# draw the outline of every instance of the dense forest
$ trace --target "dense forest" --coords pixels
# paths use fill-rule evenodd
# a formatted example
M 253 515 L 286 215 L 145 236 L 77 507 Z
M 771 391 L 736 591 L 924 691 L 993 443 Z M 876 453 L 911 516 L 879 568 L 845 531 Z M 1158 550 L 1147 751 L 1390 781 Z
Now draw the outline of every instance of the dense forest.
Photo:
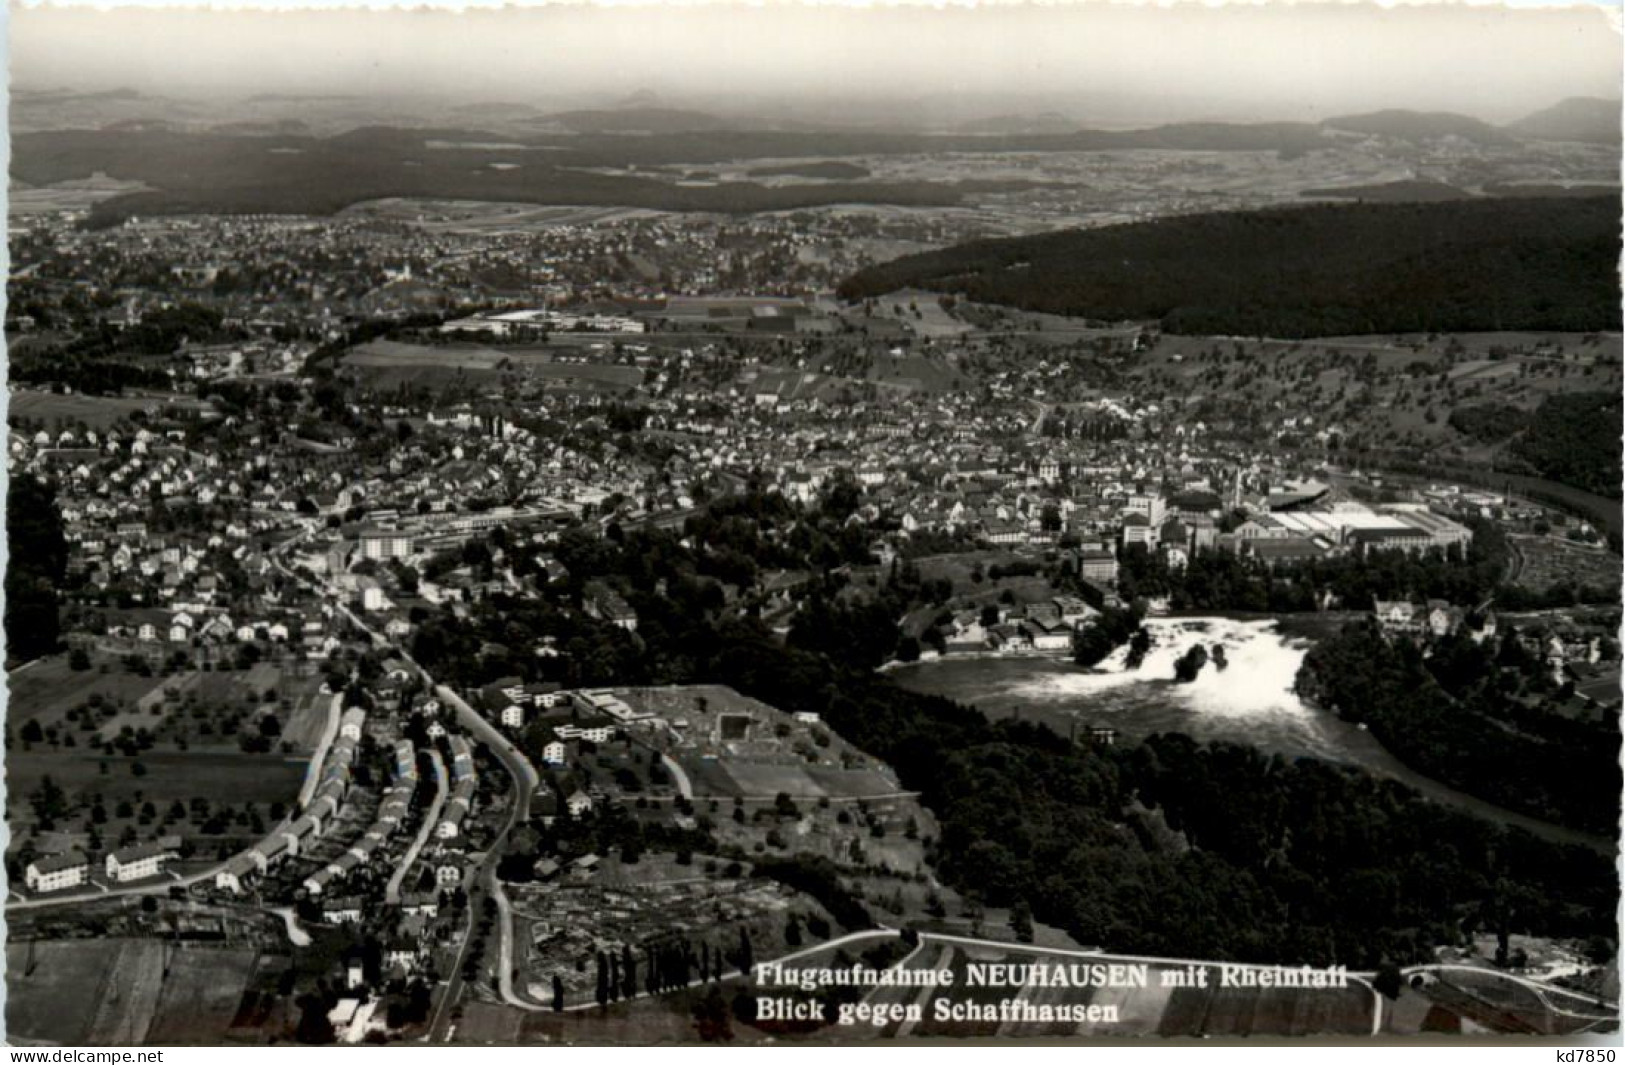
M 1297 337 L 1405 332 L 1541 329 L 1575 331 L 1619 329 L 1620 318 L 1618 197 L 1567 199 L 1503 199 L 1407 204 L 1324 205 L 1176 217 L 1102 228 L 985 241 L 914 255 L 863 270 L 843 283 L 840 294 L 847 299 L 875 298 L 899 289 L 918 288 L 956 293 L 977 301 L 1091 319 L 1158 321 L 1166 331 L 1183 334 Z
M 1513 631 L 1479 643 L 1462 634 L 1437 642 L 1427 659 L 1409 640 L 1388 641 L 1371 621 L 1353 624 L 1309 650 L 1298 679 L 1299 693 L 1349 720 L 1366 724 L 1387 749 L 1412 767 L 1447 784 L 1513 810 L 1570 827 L 1612 836 L 1618 827 L 1621 778 L 1619 763 L 1620 735 L 1617 712 L 1605 712 L 1591 721 L 1564 717 L 1542 701 L 1559 690 L 1545 663 L 1525 650 Z
M 1621 436 L 1625 413 L 1620 394 L 1609 392 L 1551 394 L 1529 419 L 1524 433 L 1513 442 L 1512 454 L 1528 463 L 1538 475 L 1590 492 L 1616 499 L 1621 497 Z
M 942 876 L 958 890 L 992 907 L 1027 903 L 1035 918 L 1114 950 L 1279 962 L 1375 964 L 1422 960 L 1431 948 L 1479 928 L 1611 938 L 1616 891 L 1611 864 L 1589 850 L 1556 846 L 1440 807 L 1391 782 L 1314 761 L 1292 763 L 1244 748 L 1165 735 L 1126 749 L 1080 747 L 1031 723 L 998 722 L 953 701 L 902 691 L 871 669 L 898 643 L 897 607 L 937 594 L 926 582 L 908 588 L 902 571 L 866 597 L 819 585 L 784 641 L 760 620 L 732 616 L 705 560 L 663 531 L 560 544 L 573 588 L 595 578 L 618 586 L 641 614 L 637 636 L 572 613 L 567 627 L 548 608 L 500 599 L 477 606 L 467 622 L 438 617 L 426 623 L 413 651 L 430 670 L 480 670 L 486 681 L 512 668 L 548 668 L 526 649 L 556 625 L 572 673 L 618 676 L 619 683 L 724 683 L 788 712 L 817 712 L 846 739 L 894 765 L 904 786 L 919 791 L 942 825 L 931 855 Z M 812 553 L 837 549 L 823 538 L 827 513 L 809 521 Z M 743 523 L 732 533 L 743 547 Z
M 58 590 L 66 573 L 68 548 L 53 489 L 30 474 L 11 478 L 6 509 L 8 557 L 6 569 L 4 622 L 9 666 L 56 651 L 60 638 Z

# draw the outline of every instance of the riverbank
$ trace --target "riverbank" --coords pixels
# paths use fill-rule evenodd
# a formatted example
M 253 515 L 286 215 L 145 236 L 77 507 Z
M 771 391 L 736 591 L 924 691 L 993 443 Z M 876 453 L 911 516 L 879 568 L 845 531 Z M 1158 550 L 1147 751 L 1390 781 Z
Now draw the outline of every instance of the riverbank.
M 1094 727 L 1112 728 L 1124 741 L 1138 742 L 1155 733 L 1182 733 L 1200 741 L 1237 743 L 1291 759 L 1312 758 L 1348 766 L 1406 785 L 1429 799 L 1550 840 L 1612 854 L 1614 842 L 1507 810 L 1441 783 L 1406 766 L 1367 731 L 1304 702 L 1292 688 L 1310 640 L 1283 630 L 1274 619 L 1241 620 L 1211 616 L 1147 618 L 1155 643 L 1138 670 L 1126 668 L 1127 648 L 1120 648 L 1093 670 L 1056 657 L 956 656 L 898 666 L 889 671 L 892 680 L 908 690 L 947 697 L 976 708 L 993 720 L 1013 718 L 1044 724 L 1062 736 L 1081 736 Z M 1224 648 L 1228 665 L 1222 672 L 1210 663 L 1191 684 L 1175 684 L 1172 664 L 1195 643 Z

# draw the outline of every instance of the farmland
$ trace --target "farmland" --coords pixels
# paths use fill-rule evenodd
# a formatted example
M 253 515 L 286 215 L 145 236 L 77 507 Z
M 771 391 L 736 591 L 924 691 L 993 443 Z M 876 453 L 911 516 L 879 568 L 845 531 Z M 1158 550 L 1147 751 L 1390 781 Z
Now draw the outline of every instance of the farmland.
M 193 671 L 158 677 L 122 668 L 74 670 L 58 655 L 13 673 L 7 764 L 11 857 L 135 842 L 189 829 L 202 838 L 192 841 L 204 863 L 224 849 L 251 842 L 296 799 L 311 750 L 324 727 L 327 699 L 316 696 L 318 681 L 263 662 L 243 671 Z M 251 740 L 263 748 L 251 753 L 244 744 Z
M 258 952 L 250 948 L 179 947 L 155 938 L 116 938 L 91 940 L 13 941 L 7 944 L 7 1031 L 13 1041 L 103 1045 L 216 1043 L 229 1025 Z
M 48 425 L 82 423 L 93 429 L 103 429 L 127 419 L 132 413 L 157 409 L 163 404 L 160 400 L 148 397 L 116 397 L 75 394 L 59 394 L 19 388 L 10 395 L 10 410 L 12 419 L 28 422 L 38 422 Z
M 456 384 L 489 383 L 499 374 L 514 374 L 535 379 L 545 388 L 616 392 L 640 386 L 644 376 L 639 368 L 597 360 L 590 351 L 584 356 L 572 336 L 562 338 L 558 348 L 570 351 L 569 359 L 559 359 L 559 353 L 546 347 L 529 346 L 506 349 L 474 345 L 429 346 L 393 341 L 373 341 L 353 348 L 341 357 L 341 366 L 371 386 L 384 389 L 409 384 L 443 387 Z

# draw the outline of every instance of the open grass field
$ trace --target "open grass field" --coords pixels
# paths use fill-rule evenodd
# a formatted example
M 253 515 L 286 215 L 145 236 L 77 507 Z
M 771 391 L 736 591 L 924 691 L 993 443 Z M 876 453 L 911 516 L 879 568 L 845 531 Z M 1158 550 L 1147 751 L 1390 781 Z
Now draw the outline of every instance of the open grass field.
M 22 942 L 13 940 L 6 944 L 6 1027 L 8 1038 L 70 1044 L 85 1044 L 99 1008 L 102 982 L 110 966 L 110 956 L 119 948 L 109 941 L 91 940 Z
M 548 361 L 532 359 L 523 359 L 516 364 L 523 372 L 546 380 L 601 387 L 612 390 L 635 389 L 643 383 L 644 373 L 638 367 L 616 364 Z
M 358 367 L 406 367 L 429 366 L 469 370 L 495 370 L 508 358 L 505 354 L 490 348 L 453 346 L 441 347 L 416 345 L 386 340 L 375 340 L 352 349 L 343 356 L 344 365 Z
M 149 397 L 117 397 L 74 394 L 64 395 L 19 388 L 10 395 L 10 418 L 41 421 L 47 424 L 82 422 L 94 429 L 104 429 L 127 418 L 134 412 L 154 409 L 162 405 L 160 401 Z
M 7 945 L 7 1034 L 28 1041 L 91 1045 L 190 1044 L 218 1042 L 231 1022 L 257 953 L 251 949 L 176 947 L 154 938 L 12 942 Z
M 185 803 L 198 796 L 233 805 L 295 801 L 303 778 L 305 759 L 268 754 L 252 755 L 226 750 L 192 750 L 184 752 L 147 751 L 134 759 L 117 756 L 105 758 L 81 748 L 56 752 L 37 748 L 33 752 L 10 751 L 6 764 L 9 805 L 18 806 L 49 776 L 68 795 L 70 803 L 92 793 L 100 794 L 109 808 L 121 799 L 150 801 L 161 808 L 178 799 Z M 138 761 L 146 772 L 137 776 L 130 769 Z M 104 774 L 99 766 L 106 761 L 109 770 Z
M 897 785 L 878 773 L 867 769 L 844 770 L 839 768 L 723 761 L 695 760 L 683 762 L 684 769 L 689 775 L 697 795 L 771 799 L 782 792 L 797 800 L 806 799 L 878 796 L 897 792 Z
M 169 1045 L 205 1044 L 218 1042 L 234 1019 L 250 975 L 256 964 L 257 952 L 247 949 L 195 948 L 181 951 L 172 959 L 147 1037 L 149 1043 Z

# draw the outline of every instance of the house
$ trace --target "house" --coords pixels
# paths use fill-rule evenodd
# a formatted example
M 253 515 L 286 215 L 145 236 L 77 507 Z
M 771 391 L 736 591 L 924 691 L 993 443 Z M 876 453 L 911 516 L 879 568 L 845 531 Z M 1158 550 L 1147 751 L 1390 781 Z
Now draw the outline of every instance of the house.
M 1400 634 L 1405 635 L 1413 634 L 1421 629 L 1415 606 L 1408 601 L 1387 601 L 1377 600 L 1374 604 L 1374 617 L 1383 632 L 1390 635 Z
M 322 905 L 322 918 L 324 923 L 333 924 L 360 923 L 363 911 L 363 904 L 361 898 L 354 896 L 330 899 Z
M 385 969 L 391 971 L 410 971 L 416 968 L 418 957 L 417 945 L 409 940 L 392 941 L 384 950 L 382 959 Z
M 394 750 L 396 779 L 402 781 L 415 781 L 418 775 L 417 771 L 416 752 L 410 740 L 402 739 L 395 744 Z
M 1118 561 L 1109 551 L 1083 551 L 1079 557 L 1079 576 L 1087 581 L 1104 585 L 1114 584 L 1118 573 Z
M 259 871 L 260 867 L 256 861 L 252 852 L 245 852 L 234 857 L 217 871 L 215 877 L 215 886 L 218 890 L 229 891 L 235 894 L 242 891 L 246 881 Z
M 360 553 L 364 559 L 382 560 L 406 558 L 412 554 L 412 539 L 406 532 L 398 530 L 370 529 L 362 531 L 359 539 Z
M 544 763 L 551 766 L 561 766 L 565 764 L 567 759 L 567 749 L 565 743 L 553 729 L 546 729 L 539 738 L 541 746 L 541 756 Z
M 161 843 L 155 842 L 120 849 L 106 855 L 105 868 L 108 879 L 120 883 L 149 878 L 160 874 L 164 863 L 172 856 L 171 851 Z
M 459 835 L 461 822 L 466 818 L 472 803 L 476 781 L 471 777 L 459 781 L 454 787 L 452 795 L 443 808 L 440 820 L 436 828 L 436 837 L 442 840 L 453 839 Z
M 359 741 L 362 735 L 362 731 L 366 716 L 365 711 L 353 706 L 342 714 L 339 732 L 339 736 L 355 741 Z
M 1154 548 L 1158 543 L 1159 527 L 1151 524 L 1143 513 L 1131 512 L 1123 519 L 1122 534 L 1122 542 L 1125 547 L 1142 543 L 1148 548 Z
M 1022 626 L 1033 649 L 1040 651 L 1067 651 L 1072 647 L 1073 629 L 1057 620 L 1050 624 L 1032 620 L 1024 622 Z
M 1098 612 L 1082 599 L 1074 596 L 1058 596 L 1051 600 L 1057 612 L 1059 621 L 1064 624 L 1075 628 L 1079 624 Z
M 501 710 L 501 722 L 505 727 L 516 728 L 523 727 L 525 715 L 524 708 L 517 703 L 510 703 Z
M 589 616 L 613 624 L 630 632 L 636 631 L 638 621 L 637 614 L 619 594 L 602 582 L 595 581 L 588 584 L 583 597 L 584 609 Z
M 90 868 L 88 859 L 76 850 L 62 854 L 40 858 L 31 861 L 25 871 L 25 884 L 30 891 L 40 893 L 57 891 L 78 886 L 87 882 Z
M 565 801 L 566 809 L 571 817 L 580 817 L 591 811 L 593 807 L 592 799 L 585 792 L 578 789 L 566 797 Z
M 1429 631 L 1434 638 L 1441 638 L 1456 632 L 1465 618 L 1465 612 L 1443 600 L 1432 599 L 1428 601 L 1426 608 L 1426 624 Z
M 475 775 L 472 747 L 464 736 L 457 735 L 448 737 L 448 745 L 452 762 L 451 771 L 453 779 L 457 781 L 472 779 Z
M 402 895 L 400 904 L 403 915 L 410 916 L 422 916 L 432 918 L 438 915 L 439 899 L 434 893 L 414 893 Z

